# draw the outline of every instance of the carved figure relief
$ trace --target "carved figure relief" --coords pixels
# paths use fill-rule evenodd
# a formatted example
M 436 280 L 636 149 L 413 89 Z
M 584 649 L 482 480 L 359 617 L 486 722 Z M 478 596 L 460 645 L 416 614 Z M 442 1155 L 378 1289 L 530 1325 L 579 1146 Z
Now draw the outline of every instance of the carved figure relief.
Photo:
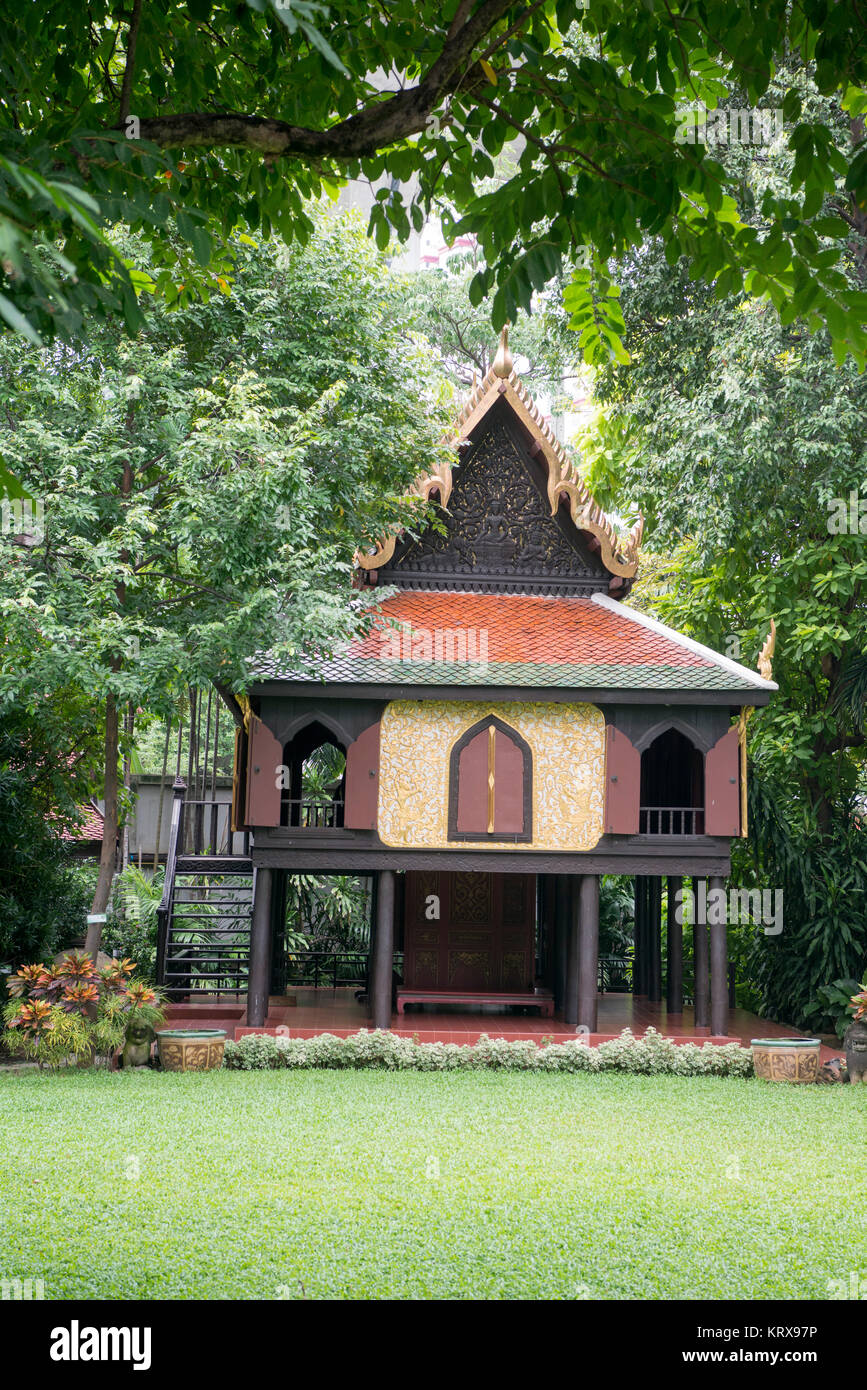
M 574 583 L 576 588 L 606 587 L 610 575 L 550 512 L 550 503 L 530 474 L 517 445 L 504 422 L 495 422 L 457 469 L 448 511 L 442 513 L 445 535 L 431 528 L 418 538 L 400 541 L 394 559 L 381 570 L 384 583 L 426 577 L 462 576 L 473 583 L 522 582 L 534 577 Z

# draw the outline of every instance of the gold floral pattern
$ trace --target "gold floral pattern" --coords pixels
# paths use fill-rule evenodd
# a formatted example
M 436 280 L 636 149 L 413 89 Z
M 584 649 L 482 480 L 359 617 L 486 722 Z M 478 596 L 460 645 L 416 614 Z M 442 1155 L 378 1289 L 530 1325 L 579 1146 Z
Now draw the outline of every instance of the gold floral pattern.
M 466 970 L 472 973 L 482 971 L 486 988 L 490 982 L 490 953 L 486 951 L 478 952 L 457 951 L 449 950 L 449 988 L 458 983 L 462 971 Z
M 490 876 L 471 873 L 457 872 L 451 880 L 451 916 L 453 923 L 490 923 L 493 908 L 492 903 L 492 881 Z
M 395 701 L 386 706 L 381 725 L 378 825 L 381 840 L 395 848 L 455 848 L 448 836 L 449 761 L 451 749 L 464 732 L 477 722 L 493 713 L 521 734 L 533 752 L 533 841 L 519 844 L 510 841 L 473 843 L 473 849 L 584 851 L 594 848 L 603 833 L 605 770 L 605 726 L 603 712 L 591 704 L 458 701 Z
M 800 1049 L 789 1046 L 774 1047 L 772 1043 L 764 1046 L 753 1044 L 753 1053 L 754 1066 L 756 1075 L 763 1080 L 802 1083 L 814 1083 L 818 1081 L 819 1069 L 819 1047 Z
M 159 1039 L 159 1050 L 160 1060 L 164 1069 L 168 1071 L 184 1071 L 217 1069 L 222 1066 L 226 1037 L 204 1040 L 192 1038 L 186 1039 Z

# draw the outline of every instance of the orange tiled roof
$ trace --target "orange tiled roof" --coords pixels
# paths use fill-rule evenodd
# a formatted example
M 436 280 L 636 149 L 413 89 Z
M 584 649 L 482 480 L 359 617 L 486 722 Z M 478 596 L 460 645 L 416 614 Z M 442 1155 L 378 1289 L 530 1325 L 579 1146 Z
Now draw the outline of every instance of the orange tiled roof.
M 426 590 L 403 590 L 379 602 L 375 629 L 330 660 L 312 666 L 305 675 L 296 668 L 286 671 L 267 656 L 257 662 L 258 679 L 379 685 L 521 687 L 531 688 L 754 691 L 774 688 L 750 671 L 658 624 L 651 624 L 609 599 Z
M 679 666 L 711 665 L 703 658 L 657 633 L 643 629 L 584 598 L 572 598 L 441 591 L 406 590 L 384 600 L 379 606 L 387 621 L 408 624 L 411 629 L 444 630 L 474 629 L 487 634 L 487 660 L 498 663 L 583 665 L 605 663 L 636 665 L 664 663 Z M 351 648 L 354 657 L 378 657 L 390 628 L 382 627 Z
M 104 821 L 103 815 L 92 802 L 89 806 L 80 808 L 81 814 L 83 818 L 81 824 L 71 830 L 64 828 L 61 833 L 61 838 L 68 841 L 78 842 L 83 841 L 101 841 L 103 837 Z

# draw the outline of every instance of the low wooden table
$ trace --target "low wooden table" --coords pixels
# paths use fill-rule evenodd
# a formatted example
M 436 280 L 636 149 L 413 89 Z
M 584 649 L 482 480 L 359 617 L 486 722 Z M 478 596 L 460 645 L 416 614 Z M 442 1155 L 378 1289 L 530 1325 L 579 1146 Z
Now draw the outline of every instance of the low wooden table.
M 552 991 L 543 989 L 535 991 L 450 991 L 427 989 L 415 989 L 399 986 L 396 993 L 397 1013 L 403 1016 L 406 1003 L 427 1003 L 446 1004 L 450 1003 L 510 1005 L 539 1008 L 543 1017 L 553 1017 L 554 1001 Z

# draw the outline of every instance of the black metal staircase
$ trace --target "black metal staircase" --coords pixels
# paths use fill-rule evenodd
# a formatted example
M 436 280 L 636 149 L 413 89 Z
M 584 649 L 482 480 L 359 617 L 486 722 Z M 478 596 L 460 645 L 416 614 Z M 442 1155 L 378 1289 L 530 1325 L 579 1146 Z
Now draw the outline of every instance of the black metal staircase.
M 247 835 L 241 836 L 242 852 L 233 854 L 236 837 L 226 823 L 226 835 L 218 834 L 217 814 L 228 813 L 228 807 L 207 803 L 185 801 L 186 784 L 178 778 L 174 785 L 171 826 L 164 891 L 158 912 L 157 980 L 169 1000 L 177 1001 L 219 995 L 246 994 L 249 972 L 254 876 Z M 212 839 L 203 840 L 210 819 Z

